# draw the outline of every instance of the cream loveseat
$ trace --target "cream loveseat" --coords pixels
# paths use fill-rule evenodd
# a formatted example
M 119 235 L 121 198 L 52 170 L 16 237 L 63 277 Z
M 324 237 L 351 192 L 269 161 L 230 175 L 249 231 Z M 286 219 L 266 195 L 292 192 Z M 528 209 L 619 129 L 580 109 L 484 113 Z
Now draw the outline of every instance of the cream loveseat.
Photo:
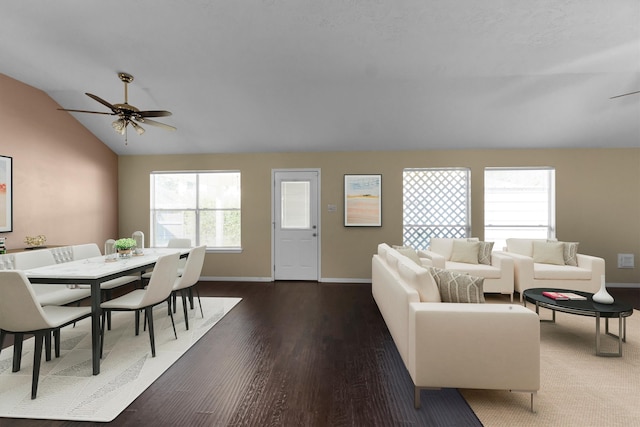
M 431 238 L 429 247 L 425 250 L 419 251 L 418 255 L 429 259 L 434 267 L 465 273 L 485 278 L 483 288 L 485 293 L 497 293 L 509 295 L 513 302 L 514 284 L 514 266 L 513 259 L 501 253 L 492 252 L 493 242 L 481 242 L 477 239 Z
M 520 294 L 520 301 L 522 301 L 524 290 L 532 288 L 556 288 L 574 290 L 596 293 L 599 289 L 605 273 L 605 262 L 603 258 L 577 253 L 578 244 L 574 242 L 566 242 L 550 241 L 546 239 L 532 239 L 512 238 L 506 240 L 507 246 L 503 253 L 510 256 L 514 261 L 514 290 Z
M 383 243 L 378 246 L 378 252 L 372 258 L 372 293 L 396 346 L 414 384 L 414 403 L 416 408 L 420 408 L 420 388 L 458 388 L 507 390 L 531 393 L 531 410 L 534 411 L 534 397 L 540 385 L 540 329 L 538 316 L 532 311 L 520 305 L 475 303 L 453 303 L 441 302 L 440 291 L 430 272 L 396 250 Z

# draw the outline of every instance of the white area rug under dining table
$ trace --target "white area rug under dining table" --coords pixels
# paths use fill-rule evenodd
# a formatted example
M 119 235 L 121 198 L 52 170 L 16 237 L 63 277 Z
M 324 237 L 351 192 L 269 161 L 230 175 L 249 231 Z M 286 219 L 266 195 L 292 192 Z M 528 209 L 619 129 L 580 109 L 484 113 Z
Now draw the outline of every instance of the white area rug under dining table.
M 22 355 L 21 371 L 12 374 L 13 347 L 3 349 L 0 355 L 0 417 L 108 422 L 115 418 L 239 302 L 240 298 L 202 297 L 204 319 L 195 300 L 195 310 L 189 310 L 189 331 L 185 330 L 184 317 L 180 300 L 174 317 L 178 339 L 175 339 L 165 303 L 154 308 L 154 320 L 156 357 L 152 359 L 148 333 L 142 329 L 142 319 L 139 336 L 134 335 L 134 314 L 130 312 L 112 312 L 112 330 L 106 331 L 104 352 L 100 375 L 92 375 L 90 319 L 84 319 L 74 327 L 70 326 L 63 328 L 61 335 L 61 357 L 45 362 L 43 352 L 37 399 L 30 399 L 33 362 L 33 338 L 25 340 Z

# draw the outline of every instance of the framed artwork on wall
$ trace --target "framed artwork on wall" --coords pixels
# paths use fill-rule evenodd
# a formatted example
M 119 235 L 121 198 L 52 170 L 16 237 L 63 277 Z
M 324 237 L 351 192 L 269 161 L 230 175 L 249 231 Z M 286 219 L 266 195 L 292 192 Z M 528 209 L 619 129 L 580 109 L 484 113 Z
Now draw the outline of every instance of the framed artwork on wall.
M 0 154 L 0 232 L 11 232 L 13 224 L 12 217 L 12 157 L 2 156 Z
M 379 227 L 382 225 L 381 218 L 381 180 L 382 178 L 380 174 L 367 175 L 363 174 L 350 174 L 344 176 L 344 226 Z

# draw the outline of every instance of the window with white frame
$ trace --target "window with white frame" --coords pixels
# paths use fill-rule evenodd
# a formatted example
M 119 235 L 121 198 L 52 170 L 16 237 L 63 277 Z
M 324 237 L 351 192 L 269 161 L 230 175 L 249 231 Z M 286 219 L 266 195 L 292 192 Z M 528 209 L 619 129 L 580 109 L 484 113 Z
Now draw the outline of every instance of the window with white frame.
M 150 246 L 165 247 L 171 238 L 189 238 L 194 246 L 205 245 L 211 249 L 239 249 L 241 245 L 241 188 L 240 181 L 241 175 L 239 171 L 183 171 L 179 172 L 152 172 L 150 176 L 150 189 L 151 196 L 150 205 L 151 227 Z
M 470 170 L 466 168 L 431 168 L 429 169 L 404 169 L 403 174 L 403 244 L 418 249 L 426 249 L 431 237 L 460 238 L 470 237 Z
M 486 168 L 484 175 L 484 219 L 485 223 L 484 234 L 485 241 L 494 241 L 494 250 L 501 250 L 506 244 L 506 238 L 555 238 L 555 169 L 550 167 L 540 167 L 538 168 Z

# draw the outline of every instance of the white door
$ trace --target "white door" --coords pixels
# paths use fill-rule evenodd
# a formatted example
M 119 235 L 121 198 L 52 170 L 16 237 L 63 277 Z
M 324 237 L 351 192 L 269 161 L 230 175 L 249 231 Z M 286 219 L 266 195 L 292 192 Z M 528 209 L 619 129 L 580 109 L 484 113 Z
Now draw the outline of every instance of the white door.
M 318 188 L 319 170 L 309 170 L 297 171 L 274 171 L 273 213 L 274 235 L 274 280 L 319 280 L 319 239 Z

